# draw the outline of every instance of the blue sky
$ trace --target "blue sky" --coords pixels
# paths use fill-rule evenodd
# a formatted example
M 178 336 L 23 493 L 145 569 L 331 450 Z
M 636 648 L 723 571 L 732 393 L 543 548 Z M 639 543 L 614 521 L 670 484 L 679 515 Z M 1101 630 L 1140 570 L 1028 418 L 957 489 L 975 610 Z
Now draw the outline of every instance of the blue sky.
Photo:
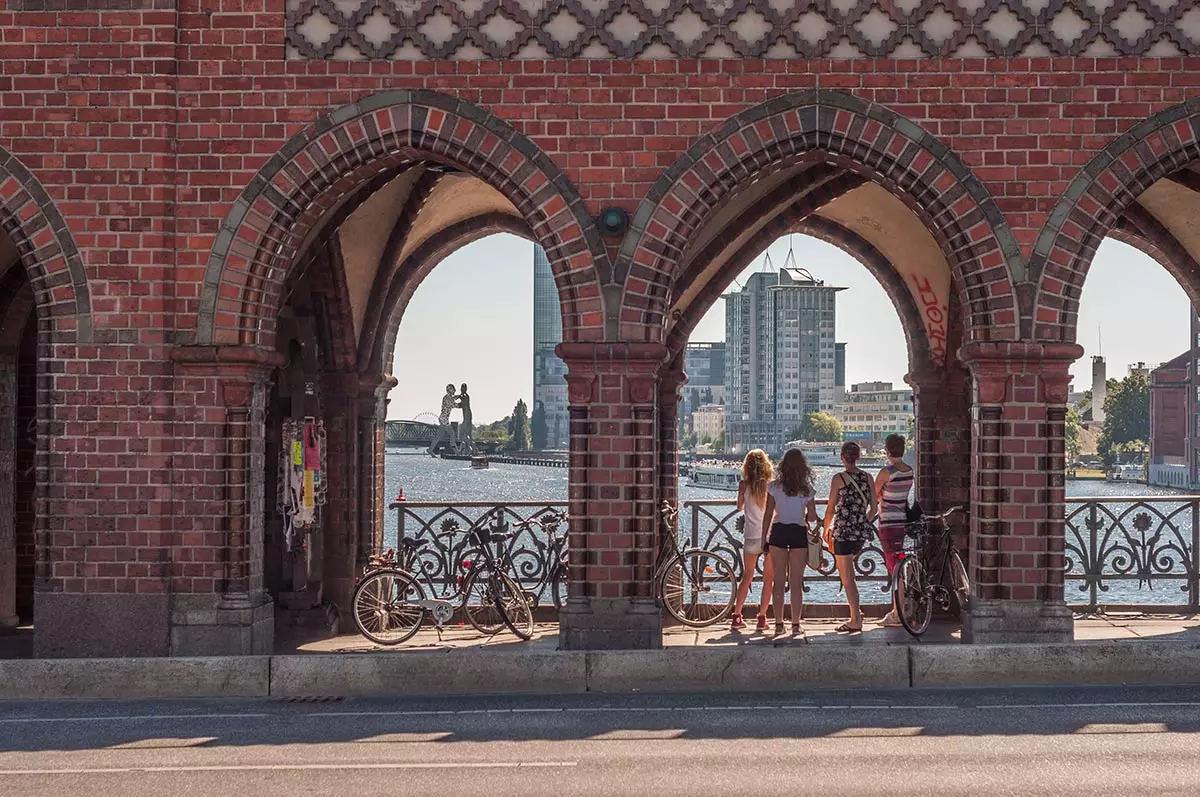
M 422 412 L 436 412 L 446 383 L 469 383 L 475 420 L 484 423 L 507 415 L 519 397 L 530 403 L 532 392 L 532 243 L 510 235 L 495 235 L 468 245 L 444 260 L 416 291 L 402 321 L 396 344 L 395 374 L 400 382 L 390 395 L 389 418 L 411 418 Z M 1090 356 L 1098 352 L 1100 332 L 1110 377 L 1123 377 L 1129 364 L 1140 360 L 1154 365 L 1172 358 L 1187 348 L 1189 307 L 1184 291 L 1156 262 L 1131 247 L 1110 239 L 1099 249 L 1083 291 L 1078 335 L 1086 355 L 1072 367 L 1077 391 L 1090 386 Z M 829 244 L 797 234 L 790 239 L 797 261 L 817 278 L 850 289 L 838 296 L 837 339 L 847 343 L 847 378 L 850 383 L 880 380 L 900 384 L 909 367 L 900 324 L 891 302 L 879 283 L 855 260 Z M 724 339 L 724 303 L 719 301 L 693 332 L 694 342 Z M 776 265 L 782 265 L 789 251 L 789 238 L 783 238 L 767 249 Z M 741 278 L 763 266 L 761 255 Z

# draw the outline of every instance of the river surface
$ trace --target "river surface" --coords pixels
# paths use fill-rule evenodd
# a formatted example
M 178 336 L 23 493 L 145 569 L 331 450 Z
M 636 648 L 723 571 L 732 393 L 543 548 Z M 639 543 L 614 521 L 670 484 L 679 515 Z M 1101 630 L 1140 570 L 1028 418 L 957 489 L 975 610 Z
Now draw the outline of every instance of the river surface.
M 421 501 L 453 503 L 465 501 L 542 501 L 561 504 L 567 500 L 567 469 L 493 463 L 487 470 L 473 470 L 466 462 L 431 458 L 423 452 L 391 449 L 386 453 L 385 490 L 389 504 L 402 488 L 407 502 Z M 1145 603 L 1184 604 L 1188 596 L 1180 591 L 1181 581 L 1157 582 L 1153 589 L 1134 581 L 1109 581 L 1110 591 L 1097 595 L 1100 603 Z M 1071 498 L 1118 498 L 1124 496 L 1179 496 L 1179 491 L 1137 484 L 1099 481 L 1067 481 L 1067 496 Z M 735 497 L 732 492 L 690 486 L 681 478 L 679 500 L 729 500 Z M 836 467 L 815 467 L 817 496 L 827 496 L 831 478 L 839 471 Z M 831 584 L 812 584 L 810 599 L 836 601 L 836 587 Z M 386 514 L 385 545 L 395 545 L 397 533 L 397 514 L 390 510 Z M 1068 603 L 1087 603 L 1087 593 L 1079 591 L 1080 582 L 1068 582 Z M 1190 538 L 1191 510 L 1185 507 L 1183 513 L 1170 519 Z M 691 527 L 686 508 L 680 513 L 680 532 Z M 864 602 L 877 602 L 874 588 L 868 588 L 863 597 Z M 1156 517 L 1150 535 L 1160 525 Z M 1134 532 L 1132 521 L 1123 525 Z M 1112 509 L 1119 513 L 1123 509 L 1119 504 Z M 883 572 L 880 560 L 876 572 Z M 1083 529 L 1081 520 L 1074 525 Z M 1072 542 L 1068 531 L 1068 546 Z

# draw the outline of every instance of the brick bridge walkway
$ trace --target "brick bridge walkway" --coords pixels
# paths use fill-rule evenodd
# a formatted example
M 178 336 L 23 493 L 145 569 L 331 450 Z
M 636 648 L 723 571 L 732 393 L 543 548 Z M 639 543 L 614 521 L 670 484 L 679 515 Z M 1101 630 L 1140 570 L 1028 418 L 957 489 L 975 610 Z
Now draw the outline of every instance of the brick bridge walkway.
M 657 646 L 662 638 L 650 587 L 657 505 L 675 492 L 676 411 L 682 348 L 694 324 L 753 257 L 782 232 L 810 233 L 852 253 L 888 288 L 905 329 L 916 396 L 918 496 L 928 509 L 966 502 L 974 595 L 968 638 L 1070 639 L 1073 621 L 1063 602 L 1064 415 L 1080 295 L 1095 248 L 1109 235 L 1147 251 L 1199 299 L 1200 171 L 1200 12 L 1184 0 L 1097 2 L 663 2 L 606 0 L 366 3 L 145 0 L 0 0 L 0 625 L 33 618 L 39 655 L 175 654 L 270 651 L 276 613 L 345 602 L 356 572 L 382 534 L 382 429 L 397 325 L 415 288 L 448 252 L 495 231 L 522 235 L 546 248 L 561 298 L 571 422 L 572 591 L 560 634 L 564 647 Z M 323 502 L 303 561 L 288 552 L 277 500 L 285 422 L 310 417 L 323 425 Z M 602 229 L 596 219 L 606 207 L 626 211 L 629 225 Z

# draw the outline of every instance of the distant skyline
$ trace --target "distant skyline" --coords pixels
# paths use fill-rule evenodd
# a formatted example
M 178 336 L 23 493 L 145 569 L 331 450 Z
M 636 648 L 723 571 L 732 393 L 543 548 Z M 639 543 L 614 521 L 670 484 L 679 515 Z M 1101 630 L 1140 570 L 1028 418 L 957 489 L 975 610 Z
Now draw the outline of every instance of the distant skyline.
M 446 258 L 417 289 L 405 313 L 397 335 L 394 373 L 399 383 L 390 396 L 388 418 L 412 418 L 423 412 L 436 412 L 446 384 L 469 383 L 475 422 L 487 423 L 508 415 L 519 397 L 532 404 L 533 244 L 520 238 L 501 233 L 470 244 Z M 1078 338 L 1086 353 L 1071 369 L 1076 391 L 1090 387 L 1091 355 L 1104 354 L 1110 378 L 1123 378 L 1130 364 L 1141 361 L 1153 366 L 1173 358 L 1188 347 L 1189 311 L 1187 296 L 1170 275 L 1152 259 L 1126 244 L 1107 238 L 1097 252 L 1082 293 Z M 863 265 L 832 245 L 800 234 L 789 238 L 798 264 L 828 284 L 847 287 L 838 300 L 836 340 L 847 343 L 846 382 L 889 381 L 900 387 L 909 368 L 901 324 L 888 294 Z M 724 302 L 719 300 L 696 327 L 692 342 L 724 341 Z M 764 256 L 768 252 L 776 268 L 783 265 L 789 251 L 788 236 L 773 243 L 736 281 L 741 285 L 749 274 L 762 268 Z

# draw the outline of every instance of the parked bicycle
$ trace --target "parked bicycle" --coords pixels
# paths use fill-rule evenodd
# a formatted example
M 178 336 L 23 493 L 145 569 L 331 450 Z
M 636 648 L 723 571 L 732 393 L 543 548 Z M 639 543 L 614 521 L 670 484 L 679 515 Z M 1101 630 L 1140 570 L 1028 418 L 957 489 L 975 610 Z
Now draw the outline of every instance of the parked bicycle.
M 531 639 L 534 623 L 532 608 L 517 582 L 508 571 L 505 558 L 495 550 L 511 537 L 488 513 L 466 531 L 466 543 L 459 555 L 453 558 L 454 566 L 449 579 L 454 589 L 438 588 L 428 570 L 420 561 L 421 550 L 432 541 L 408 537 L 401 538 L 399 561 L 392 549 L 371 559 L 370 568 L 355 588 L 352 599 L 353 616 L 359 632 L 374 643 L 395 646 L 411 638 L 428 619 L 441 631 L 458 609 L 472 626 L 483 633 L 494 634 L 506 627 L 523 640 Z M 448 521 L 434 538 L 452 538 L 464 534 L 454 521 Z
M 912 550 L 904 552 L 893 577 L 893 601 L 901 624 L 911 635 L 918 637 L 928 629 L 935 607 L 949 612 L 951 605 L 951 589 L 957 599 L 960 611 L 969 608 L 970 586 L 967 571 L 961 555 L 953 541 L 947 521 L 963 507 L 955 507 L 939 515 L 926 515 L 907 526 L 906 536 L 914 541 Z M 951 587 L 944 586 L 948 575 Z
M 501 569 L 517 574 L 517 580 L 523 586 L 528 601 L 533 609 L 537 609 L 545 592 L 549 589 L 553 605 L 560 611 L 567 595 L 568 555 L 568 517 L 566 513 L 551 510 L 512 524 L 514 540 L 522 541 L 522 532 L 530 532 L 533 548 L 525 545 L 514 549 L 510 547 L 502 549 Z M 540 530 L 541 534 L 535 533 L 534 528 Z
M 697 547 L 681 548 L 677 532 L 678 505 L 664 501 L 662 505 L 662 531 L 655 577 L 657 595 L 667 612 L 679 622 L 690 627 L 705 627 L 722 621 L 728 617 L 735 603 L 737 580 L 732 564 L 718 552 Z

